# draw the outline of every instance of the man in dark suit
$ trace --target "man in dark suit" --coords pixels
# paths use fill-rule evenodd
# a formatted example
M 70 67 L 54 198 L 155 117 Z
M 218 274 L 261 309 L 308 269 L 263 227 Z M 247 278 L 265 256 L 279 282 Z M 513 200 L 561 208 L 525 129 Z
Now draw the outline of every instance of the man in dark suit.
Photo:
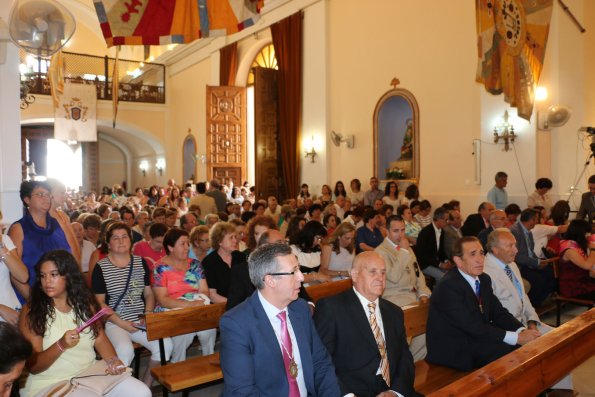
M 394 392 L 401 396 L 418 396 L 413 387 L 415 373 L 413 360 L 406 341 L 402 309 L 381 297 L 386 285 L 386 266 L 381 256 L 375 252 L 363 252 L 355 258 L 351 272 L 353 288 L 334 296 L 320 300 L 317 305 L 314 318 L 320 336 L 332 357 L 341 390 L 341 395 L 352 393 L 359 397 L 395 396 Z
M 513 225 L 510 229 L 516 240 L 517 253 L 515 259 L 520 269 L 522 277 L 530 283 L 531 287 L 528 294 L 529 298 L 534 307 L 539 307 L 543 302 L 555 289 L 555 280 L 552 267 L 550 266 L 553 261 L 552 259 L 540 259 L 534 252 L 534 241 L 531 231 L 539 221 L 540 212 L 529 208 L 522 211 L 518 222 Z
M 481 243 L 485 251 L 487 252 L 486 248 L 488 237 L 492 231 L 499 228 L 503 228 L 506 223 L 506 215 L 505 211 L 501 210 L 495 210 L 489 215 L 489 220 L 490 226 L 480 232 L 478 236 L 477 236 Z
M 465 236 L 455 244 L 453 256 L 457 269 L 448 272 L 435 288 L 431 297 L 426 334 L 428 353 L 426 359 L 429 362 L 450 367 L 463 371 L 467 371 L 484 366 L 513 350 L 518 345 L 522 345 L 537 338 L 540 334 L 537 329 L 525 329 L 521 323 L 503 307 L 498 299 L 493 293 L 490 276 L 483 274 L 484 262 L 484 251 L 477 237 Z
M 477 236 L 481 231 L 489 226 L 489 216 L 492 211 L 495 210 L 495 206 L 489 202 L 484 202 L 479 205 L 478 209 L 478 213 L 469 215 L 466 219 L 461 229 L 463 236 Z
M 583 219 L 587 218 L 592 225 L 595 221 L 595 175 L 591 175 L 588 180 L 589 192 L 582 193 L 581 202 L 576 218 L 579 219 Z
M 287 244 L 267 244 L 258 248 L 250 255 L 249 264 L 250 278 L 257 289 L 250 298 L 225 314 L 220 320 L 221 340 L 221 365 L 224 376 L 223 397 L 234 396 L 247 396 L 276 397 L 283 396 L 296 397 L 303 396 L 338 397 L 340 392 L 333 364 L 316 331 L 307 302 L 297 298 L 303 276 L 299 269 L 299 263 Z
M 443 277 L 446 271 L 453 267 L 447 258 L 445 250 L 445 234 L 443 230 L 447 225 L 448 215 L 448 210 L 443 207 L 439 207 L 434 211 L 432 223 L 421 230 L 418 236 L 414 250 L 420 265 L 424 274 L 431 276 L 437 281 Z

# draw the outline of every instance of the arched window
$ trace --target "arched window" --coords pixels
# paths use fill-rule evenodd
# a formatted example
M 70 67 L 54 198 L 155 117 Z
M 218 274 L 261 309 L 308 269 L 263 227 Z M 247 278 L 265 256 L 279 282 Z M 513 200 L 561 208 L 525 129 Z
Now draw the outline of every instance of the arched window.
M 250 69 L 247 82 L 247 86 L 252 86 L 254 83 L 254 68 L 259 67 L 273 69 L 278 70 L 277 60 L 275 56 L 275 50 L 272 43 L 263 47 L 259 53 L 255 57 Z

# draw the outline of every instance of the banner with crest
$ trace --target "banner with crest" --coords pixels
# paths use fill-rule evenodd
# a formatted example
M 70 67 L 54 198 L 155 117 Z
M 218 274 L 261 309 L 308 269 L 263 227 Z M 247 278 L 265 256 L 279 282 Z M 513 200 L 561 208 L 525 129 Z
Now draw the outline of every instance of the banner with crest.
M 93 0 L 103 34 L 108 47 L 116 45 L 162 45 L 176 43 L 189 43 L 200 38 L 230 35 L 254 24 L 259 18 L 259 12 L 264 4 L 264 0 Z
M 59 105 L 55 112 L 54 139 L 69 141 L 97 141 L 97 123 L 96 119 L 97 97 L 96 87 L 91 84 L 80 84 L 65 82 L 63 93 L 60 97 Z
M 517 107 L 517 112 L 520 117 L 529 120 L 533 111 L 534 93 L 543 67 L 553 5 L 553 0 L 476 0 L 476 17 L 478 52 L 478 64 L 476 80 L 484 85 L 487 91 L 495 95 L 504 93 L 504 99 L 513 107 Z

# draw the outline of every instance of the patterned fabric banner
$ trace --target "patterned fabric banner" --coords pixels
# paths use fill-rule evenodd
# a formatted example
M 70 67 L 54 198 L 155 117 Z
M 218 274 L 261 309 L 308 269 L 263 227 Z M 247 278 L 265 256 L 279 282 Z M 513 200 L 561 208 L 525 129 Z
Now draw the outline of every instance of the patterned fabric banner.
M 264 0 L 93 0 L 103 34 L 108 47 L 116 45 L 163 45 L 175 43 L 189 43 L 200 38 L 230 35 L 254 24 L 259 18 L 259 12 L 264 4 Z
M 55 113 L 54 138 L 59 140 L 86 141 L 97 141 L 97 127 L 96 118 L 97 96 L 96 87 L 92 84 L 79 84 L 67 82 L 64 86 L 64 91 L 60 98 L 60 104 Z
M 534 93 L 542 70 L 552 12 L 553 0 L 476 0 L 476 20 L 478 40 L 478 65 L 476 80 L 484 85 L 487 91 L 495 95 L 504 93 L 505 99 L 512 107 L 517 107 L 518 116 L 529 120 L 533 111 Z

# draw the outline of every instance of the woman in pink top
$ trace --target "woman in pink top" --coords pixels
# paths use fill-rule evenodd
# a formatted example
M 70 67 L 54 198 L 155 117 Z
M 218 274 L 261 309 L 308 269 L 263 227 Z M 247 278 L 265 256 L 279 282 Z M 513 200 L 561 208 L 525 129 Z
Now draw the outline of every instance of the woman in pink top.
M 163 244 L 167 255 L 156 263 L 153 273 L 154 280 L 153 287 L 158 304 L 155 311 L 161 311 L 171 309 L 206 305 L 210 303 L 208 286 L 205 278 L 203 269 L 199 261 L 187 257 L 190 249 L 188 232 L 175 228 L 170 230 L 164 235 Z M 199 338 L 203 355 L 213 354 L 216 335 L 216 328 L 178 336 L 172 338 L 173 343 L 172 362 L 184 361 L 186 357 L 186 350 L 193 340 L 195 334 Z

